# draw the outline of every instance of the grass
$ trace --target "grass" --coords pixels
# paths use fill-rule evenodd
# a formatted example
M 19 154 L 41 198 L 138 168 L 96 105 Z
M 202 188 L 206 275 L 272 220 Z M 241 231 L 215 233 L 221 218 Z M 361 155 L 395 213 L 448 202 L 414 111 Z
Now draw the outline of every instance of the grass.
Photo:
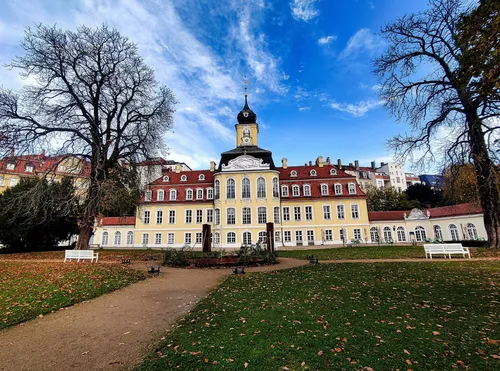
M 94 251 L 99 253 L 99 261 L 119 261 L 122 257 L 131 259 L 136 261 L 157 260 L 161 260 L 163 255 L 162 251 L 154 250 L 147 250 L 143 249 L 139 250 L 100 249 L 99 249 Z M 33 260 L 64 259 L 65 251 L 45 251 L 43 252 L 15 253 L 5 254 L 0 254 L 0 261 L 5 260 Z
M 61 263 L 41 263 L 0 261 L 0 329 L 20 323 L 73 304 L 96 297 L 103 294 L 120 288 L 145 278 L 145 274 L 132 269 L 113 264 L 99 265 L 93 264 Z
M 332 248 L 313 250 L 287 250 L 285 251 L 279 250 L 279 257 L 289 257 L 301 259 L 305 259 L 306 255 L 313 255 L 321 260 L 341 260 L 364 259 L 402 259 L 425 258 L 424 248 L 421 246 L 357 246 L 353 247 L 348 247 Z M 472 257 L 483 257 L 500 256 L 498 249 L 476 248 L 470 248 Z
M 207 369 L 300 370 L 368 370 L 453 369 L 491 370 L 500 368 L 500 311 L 500 262 L 442 262 L 432 263 L 413 262 L 391 263 L 333 264 L 310 266 L 264 274 L 260 273 L 230 277 L 204 300 L 167 335 L 150 357 L 137 368 L 141 371 Z

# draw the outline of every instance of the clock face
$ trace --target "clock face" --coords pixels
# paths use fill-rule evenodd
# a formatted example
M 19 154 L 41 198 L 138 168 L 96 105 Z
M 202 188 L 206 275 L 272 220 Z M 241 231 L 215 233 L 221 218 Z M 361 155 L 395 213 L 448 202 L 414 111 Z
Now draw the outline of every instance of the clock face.
M 250 116 L 249 115 L 249 113 L 247 112 L 243 112 L 243 116 L 246 117 Z
M 242 140 L 243 143 L 246 144 L 250 144 L 251 140 L 249 137 L 243 137 Z

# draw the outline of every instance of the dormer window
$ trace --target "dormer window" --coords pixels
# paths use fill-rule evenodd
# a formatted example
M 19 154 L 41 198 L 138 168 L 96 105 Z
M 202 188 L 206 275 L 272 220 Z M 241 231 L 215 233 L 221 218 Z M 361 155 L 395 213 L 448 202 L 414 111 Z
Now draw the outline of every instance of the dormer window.
M 303 189 L 304 196 L 311 196 L 311 190 L 310 185 L 305 185 L 304 184 Z
M 330 175 L 334 176 L 338 174 L 337 173 L 336 169 L 333 169 L 333 167 L 330 171 Z
M 294 170 L 293 169 L 290 173 L 290 177 L 297 177 L 297 172 Z
M 205 175 L 204 174 L 200 174 L 198 178 L 199 181 L 204 181 L 205 179 Z
M 172 201 L 176 200 L 177 192 L 175 189 L 171 189 L 173 190 L 170 190 L 170 193 L 169 200 Z
M 32 164 L 26 164 L 25 167 L 25 172 L 27 172 L 32 173 L 34 170 L 34 165 Z
M 315 171 L 314 169 L 310 171 L 310 176 L 317 176 L 317 174 L 316 169 Z
M 281 193 L 282 197 L 289 197 L 289 190 L 288 186 L 284 185 L 281 188 Z
M 192 200 L 193 198 L 193 190 L 191 189 L 187 189 L 186 192 L 186 200 Z
M 196 199 L 198 200 L 202 200 L 204 195 L 204 190 L 202 188 L 198 188 L 196 191 Z
M 13 162 L 8 162 L 6 165 L 6 169 L 9 170 L 14 170 L 15 168 L 15 163 Z
M 164 191 L 162 190 L 158 190 L 157 193 L 157 201 L 164 201 Z
M 329 195 L 329 191 L 328 186 L 327 184 L 321 184 L 321 194 L 322 196 L 326 196 Z
M 164 182 L 169 182 L 169 176 L 164 176 L 162 180 Z
M 349 183 L 348 186 L 348 193 L 352 195 L 355 194 L 356 194 L 356 187 L 355 183 Z
M 293 185 L 292 188 L 292 193 L 293 197 L 297 197 L 300 196 L 300 187 L 297 185 Z
M 187 181 L 187 176 L 186 175 L 182 175 L 180 179 L 180 180 L 184 182 Z
M 335 184 L 334 188 L 336 196 L 337 195 L 342 195 L 342 185 L 340 184 Z

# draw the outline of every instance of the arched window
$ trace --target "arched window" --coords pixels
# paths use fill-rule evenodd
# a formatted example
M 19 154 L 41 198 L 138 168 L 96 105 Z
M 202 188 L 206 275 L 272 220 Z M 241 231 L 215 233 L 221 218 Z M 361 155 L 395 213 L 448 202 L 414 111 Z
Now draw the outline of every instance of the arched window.
M 228 232 L 227 235 L 227 243 L 236 243 L 236 233 L 232 232 Z
M 173 190 L 170 190 L 170 196 L 169 198 L 171 201 L 176 200 L 177 192 L 175 189 L 171 189 Z
M 127 245 L 133 245 L 134 241 L 134 232 L 130 231 L 127 234 Z
M 426 239 L 426 234 L 425 229 L 421 226 L 416 226 L 415 229 L 415 233 L 416 241 L 419 242 L 424 242 Z
M 434 225 L 433 228 L 434 234 L 434 238 L 441 241 L 443 240 L 442 230 L 440 226 L 438 225 Z
M 478 238 L 477 230 L 474 224 L 473 223 L 469 223 L 466 225 L 466 229 L 470 240 L 477 240 Z
M 332 168 L 330 171 L 330 175 L 334 176 L 338 174 L 337 173 L 336 169 Z
M 116 231 L 114 235 L 114 246 L 120 246 L 121 244 L 121 232 L 117 231 Z
M 251 192 L 250 179 L 246 178 L 243 178 L 242 183 L 242 198 L 245 199 L 249 199 L 251 196 Z
M 326 196 L 329 195 L 329 191 L 328 186 L 327 184 L 321 184 L 321 194 L 322 196 Z
M 378 242 L 379 240 L 379 236 L 378 229 L 377 227 L 374 227 L 370 228 L 370 233 L 371 241 L 374 242 Z
M 157 193 L 157 201 L 163 201 L 164 199 L 164 191 L 162 190 L 158 190 Z
M 384 240 L 385 242 L 389 242 L 393 241 L 391 228 L 389 227 L 384 227 L 383 232 Z
M 227 224 L 232 225 L 236 224 L 235 216 L 236 212 L 235 208 L 228 208 L 226 211 L 226 220 Z
M 227 180 L 226 187 L 226 198 L 229 199 L 235 199 L 235 180 L 231 178 Z
M 169 182 L 169 176 L 163 176 L 163 177 L 162 181 L 165 182 Z
M 310 172 L 310 176 L 317 176 L 317 174 L 316 170 L 312 169 Z
M 202 200 L 204 195 L 204 190 L 202 188 L 198 188 L 196 191 L 196 199 L 198 200 Z
M 215 200 L 219 200 L 220 198 L 220 180 L 216 180 L 215 183 Z
M 401 226 L 397 228 L 397 238 L 399 242 L 406 242 L 406 235 L 404 227 Z
M 219 232 L 215 232 L 213 236 L 214 238 L 214 244 L 218 244 L 216 245 L 220 244 L 220 234 Z
M 184 182 L 187 181 L 187 175 L 182 175 L 180 179 L 180 180 Z
M 251 208 L 247 207 L 243 207 L 242 210 L 242 224 L 251 224 Z
M 280 224 L 280 207 L 274 207 L 274 211 L 273 214 L 274 218 L 272 219 L 274 219 L 274 223 L 276 224 Z
M 335 184 L 334 188 L 336 196 L 337 195 L 342 195 L 342 185 L 337 183 L 338 184 Z
M 260 231 L 258 234 L 258 242 L 262 244 L 267 243 L 267 236 L 265 231 Z
M 213 224 L 218 225 L 220 224 L 220 209 L 216 208 L 218 209 L 215 209 L 215 223 Z
M 450 224 L 448 228 L 449 228 L 449 230 L 450 236 L 453 241 L 457 241 L 460 239 L 459 236 L 458 230 L 455 224 Z
M 246 127 L 244 129 L 243 127 L 242 134 L 244 136 L 249 136 L 251 135 L 251 131 L 250 128 Z
M 257 198 L 265 198 L 266 196 L 266 182 L 264 178 L 263 177 L 259 177 L 257 180 Z
M 204 174 L 200 174 L 198 178 L 199 181 L 204 181 L 205 179 L 205 175 Z
M 243 232 L 243 236 L 242 241 L 243 245 L 250 245 L 251 243 L 251 232 Z
M 294 170 L 293 169 L 290 173 L 290 177 L 297 177 L 297 172 Z
M 279 196 L 279 189 L 278 178 L 274 177 L 272 181 L 273 196 L 274 198 L 278 198 Z
M 292 188 L 292 194 L 295 198 L 296 197 L 300 196 L 300 187 L 297 185 L 293 185 Z
M 288 186 L 284 185 L 282 186 L 281 187 L 281 193 L 282 197 L 289 197 L 289 190 Z
M 108 244 L 109 235 L 107 231 L 105 231 L 104 233 L 103 231 L 101 245 L 103 246 L 107 246 Z
M 303 192 L 304 196 L 311 196 L 311 190 L 310 185 L 303 185 Z
M 193 190 L 191 189 L 187 189 L 186 192 L 186 200 L 193 200 Z
M 263 224 L 267 223 L 267 212 L 266 207 L 258 207 L 257 212 L 258 210 L 258 222 L 259 224 Z
M 356 185 L 353 183 L 349 183 L 348 186 L 348 190 L 349 194 L 356 194 Z

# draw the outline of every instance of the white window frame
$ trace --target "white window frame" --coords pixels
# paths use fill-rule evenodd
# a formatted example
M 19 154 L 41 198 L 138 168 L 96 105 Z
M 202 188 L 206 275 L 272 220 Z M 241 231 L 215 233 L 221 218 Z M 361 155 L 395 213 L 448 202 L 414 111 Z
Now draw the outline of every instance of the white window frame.
M 196 191 L 196 199 L 199 200 L 203 200 L 204 192 L 203 188 L 197 188 Z
M 113 246 L 120 246 L 121 244 L 121 232 L 119 231 L 115 231 L 114 236 L 114 241 Z
M 169 193 L 169 199 L 170 201 L 174 201 L 177 200 L 177 190 L 175 189 L 171 189 Z
M 212 224 L 214 219 L 214 213 L 213 209 L 209 208 L 210 209 L 206 209 L 206 223 L 208 224 Z
M 164 190 L 161 189 L 157 191 L 157 201 L 164 201 Z
M 336 169 L 332 168 L 331 170 L 330 168 L 330 175 L 332 176 L 336 176 L 337 174 L 337 173 Z
M 359 205 L 357 204 L 351 204 L 351 215 L 352 219 L 359 219 L 360 217 Z
M 332 229 L 328 229 L 324 231 L 324 237 L 325 241 L 333 241 L 333 231 Z
M 301 221 L 301 207 L 299 206 L 294 206 L 294 221 Z
M 175 233 L 171 232 L 170 231 L 167 235 L 167 244 L 170 245 L 174 244 L 175 242 Z
M 191 188 L 187 188 L 189 189 L 186 189 L 186 200 L 193 200 L 193 195 L 194 197 L 193 190 Z
M 186 182 L 187 180 L 187 175 L 183 175 L 180 177 L 180 181 L 182 182 Z
M 280 207 L 277 206 L 273 208 L 273 220 L 275 224 L 281 224 L 280 221 Z
M 289 206 L 285 206 L 284 208 L 283 206 L 282 215 L 283 221 L 289 221 L 291 220 L 290 215 L 290 208 Z
M 324 183 L 323 182 L 320 186 L 321 194 L 323 196 L 328 196 L 329 194 L 329 189 L 328 184 Z
M 151 212 L 150 210 L 145 210 L 143 214 L 143 224 L 150 224 Z
M 259 206 L 257 209 L 257 220 L 258 224 L 266 224 L 267 222 L 267 208 L 263 206 Z
M 287 185 L 282 185 L 281 188 L 281 196 L 284 197 L 289 197 L 289 189 Z
M 185 212 L 185 224 L 192 224 L 193 214 L 192 209 L 186 209 Z
M 304 210 L 305 218 L 306 221 L 312 221 L 313 219 L 313 206 L 309 205 L 305 205 L 307 206 L 304 206 Z
M 331 220 L 331 205 L 324 205 L 322 206 L 323 214 L 323 219 L 326 220 Z
M 348 186 L 348 191 L 349 195 L 355 195 L 357 194 L 356 189 L 356 184 L 354 183 L 349 183 Z
M 228 178 L 226 181 L 226 199 L 236 199 L 236 182 L 234 178 Z
M 146 247 L 149 243 L 149 233 L 142 233 L 142 245 L 146 245 Z
M 128 230 L 127 235 L 126 245 L 129 246 L 134 244 L 134 233 L 133 231 L 129 231 Z
M 102 234 L 101 241 L 101 245 L 103 246 L 107 246 L 109 242 L 109 233 L 106 231 L 105 230 Z
M 207 200 L 213 200 L 214 196 L 214 189 L 212 188 L 207 188 L 206 192 L 207 194 Z
M 359 228 L 354 228 L 353 231 L 353 238 L 356 240 L 362 240 L 362 236 L 361 229 Z
M 345 214 L 345 205 L 341 204 L 338 204 L 336 207 L 337 215 L 337 219 L 341 220 L 345 220 L 346 219 Z
M 248 177 L 244 177 L 242 180 L 242 185 L 241 198 L 244 199 L 250 199 L 251 197 L 251 182 L 249 178 Z
M 226 224 L 229 225 L 236 225 L 236 208 L 232 207 L 230 207 L 226 209 Z
M 242 224 L 248 225 L 251 224 L 252 215 L 252 211 L 250 207 L 243 207 L 242 210 Z M 245 215 L 245 212 L 248 211 L 248 215 Z
M 203 209 L 196 209 L 196 224 L 202 224 L 203 222 Z
M 288 230 L 283 232 L 283 238 L 284 242 L 291 242 L 292 240 L 292 234 L 290 230 Z
M 184 244 L 186 245 L 190 245 L 192 242 L 192 233 L 190 232 L 185 232 L 184 235 Z
M 280 197 L 279 192 L 279 181 L 277 177 L 273 177 L 272 182 L 272 188 L 273 198 L 278 198 Z
M 304 186 L 303 184 L 303 195 L 306 197 L 310 197 L 311 195 L 311 188 L 309 184 L 305 184 Z
M 266 188 L 267 187 L 266 180 L 264 177 L 258 177 L 256 182 L 257 190 L 257 198 L 263 199 L 261 198 L 266 198 L 267 195 Z
M 156 224 L 162 224 L 163 222 L 163 211 L 162 209 L 158 209 L 156 215 Z
M 336 183 L 334 186 L 334 191 L 335 195 L 343 195 L 343 193 L 342 184 L 340 183 Z
M 176 210 L 169 210 L 169 224 L 175 224 L 176 214 Z
M 155 233 L 155 244 L 158 245 L 162 243 L 162 233 Z
M 292 196 L 295 197 L 300 197 L 300 189 L 299 185 L 293 185 L 292 188 Z
M 228 244 L 232 244 L 236 243 L 236 233 L 234 232 L 228 232 L 226 236 L 226 241 Z

